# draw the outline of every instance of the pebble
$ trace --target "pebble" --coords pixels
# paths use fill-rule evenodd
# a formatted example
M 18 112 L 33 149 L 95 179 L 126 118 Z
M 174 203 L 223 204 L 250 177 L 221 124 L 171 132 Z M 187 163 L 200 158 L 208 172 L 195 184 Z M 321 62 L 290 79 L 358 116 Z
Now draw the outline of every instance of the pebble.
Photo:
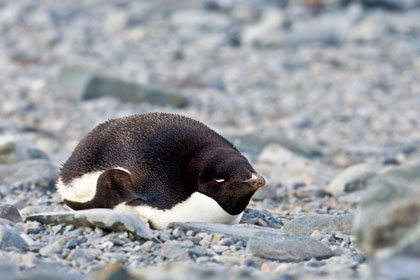
M 184 231 L 179 228 L 175 228 L 172 233 L 174 236 L 178 238 L 183 236 L 185 235 Z
M 78 240 L 74 239 L 70 239 L 67 243 L 66 246 L 68 249 L 72 249 L 76 248 L 76 247 L 78 244 Z
M 0 250 L 0 271 L 3 279 L 109 279 L 137 279 L 139 274 L 146 279 L 215 279 L 306 279 L 327 278 L 354 279 L 417 278 L 418 259 L 414 258 L 417 223 L 410 222 L 402 231 L 396 226 L 412 215 L 388 215 L 396 205 L 416 206 L 417 193 L 408 188 L 410 203 L 401 203 L 399 194 L 387 197 L 387 187 L 374 194 L 369 194 L 373 182 L 393 168 L 402 167 L 419 158 L 420 145 L 419 96 L 420 83 L 417 74 L 420 70 L 416 34 L 420 33 L 417 0 L 397 1 L 350 1 L 345 5 L 336 0 L 322 1 L 181 1 L 164 5 L 158 1 L 91 1 L 82 5 L 69 1 L 43 1 L 36 5 L 30 0 L 1 1 L 0 30 L 2 37 L 0 66 L 0 202 L 14 206 L 20 212 L 21 220 L 12 221 L 0 218 L 0 227 L 12 231 L 28 244 L 20 250 L 14 245 Z M 118 230 L 98 224 L 86 224 L 86 219 L 43 224 L 24 219 L 35 214 L 68 212 L 54 188 L 59 166 L 68 158 L 80 139 L 97 124 L 112 118 L 153 111 L 163 111 L 186 115 L 205 123 L 233 142 L 268 183 L 255 194 L 239 225 L 231 226 L 199 225 L 182 225 L 162 231 L 144 230 L 154 236 L 142 237 L 130 229 Z M 320 260 L 304 254 L 297 262 L 272 261 L 246 251 L 255 241 L 256 232 L 282 234 L 293 226 L 331 251 L 332 257 Z M 343 179 L 342 175 L 360 163 L 374 170 L 372 176 L 354 175 Z M 406 170 L 395 180 L 406 182 L 390 194 L 399 193 L 415 181 Z M 355 219 L 343 226 L 334 219 L 358 212 Z M 61 250 L 44 256 L 39 254 L 57 241 Z M 386 221 L 386 230 L 375 230 L 377 221 Z M 381 207 L 370 212 L 369 207 L 378 207 L 379 198 L 388 199 Z M 358 237 L 348 229 L 356 221 Z M 326 189 L 338 181 L 337 193 Z M 371 233 L 383 232 L 387 242 L 376 242 L 383 237 Z M 323 224 L 322 218 L 310 215 L 327 215 L 328 224 Z M 257 248 L 271 253 L 268 243 Z M 389 253 L 389 258 L 380 258 L 382 249 Z M 358 246 L 371 253 L 364 256 Z M 156 101 L 151 93 L 164 97 Z M 99 275 L 93 276 L 92 270 L 100 270 Z M 389 244 L 390 248 L 381 248 L 379 244 Z M 115 261 L 124 265 L 111 265 Z
M 229 247 L 227 246 L 219 245 L 216 245 L 212 246 L 213 250 L 217 253 L 220 254 L 225 251 L 229 249 Z
M 53 243 L 41 248 L 39 251 L 39 254 L 42 256 L 47 257 L 56 254 L 60 252 L 62 247 L 60 243 L 59 242 L 55 242 Z
M 43 229 L 42 225 L 38 222 L 34 221 L 29 221 L 24 224 L 24 227 L 27 234 L 38 234 Z
M 110 241 L 107 241 L 103 243 L 102 246 L 103 249 L 112 249 L 112 248 L 114 245 L 114 243 Z M 147 246 L 142 247 L 144 248 Z M 145 250 L 147 250 L 146 248 Z

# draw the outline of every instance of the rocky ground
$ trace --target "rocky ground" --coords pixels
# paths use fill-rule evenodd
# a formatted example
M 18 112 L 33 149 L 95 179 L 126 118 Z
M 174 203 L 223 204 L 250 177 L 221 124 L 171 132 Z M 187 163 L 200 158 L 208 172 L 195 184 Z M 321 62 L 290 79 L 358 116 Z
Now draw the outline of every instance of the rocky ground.
M 415 0 L 375 1 L 275 1 L 271 0 L 217 1 L 101 1 L 0 0 L 0 271 L 3 279 L 118 279 L 289 279 L 339 278 L 344 279 L 407 279 L 420 277 L 420 163 L 420 2 Z M 152 111 L 175 112 L 202 121 L 232 141 L 267 179 L 267 185 L 256 193 L 240 224 L 234 227 L 208 224 L 173 224 L 163 231 L 150 231 L 137 218 L 106 211 L 69 214 L 54 189 L 57 170 L 81 138 L 97 124 L 110 118 Z

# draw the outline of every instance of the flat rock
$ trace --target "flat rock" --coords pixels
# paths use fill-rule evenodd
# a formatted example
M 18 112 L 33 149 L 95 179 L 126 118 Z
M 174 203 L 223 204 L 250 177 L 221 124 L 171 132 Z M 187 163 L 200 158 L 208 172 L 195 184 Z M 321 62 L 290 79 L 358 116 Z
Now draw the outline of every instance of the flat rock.
M 23 221 L 21 216 L 17 208 L 12 205 L 5 204 L 7 205 L 0 205 L 0 218 L 2 218 L 7 219 L 16 223 L 18 222 L 22 222 Z
M 26 220 L 33 221 L 37 221 L 44 224 L 71 224 L 75 226 L 79 226 L 96 227 L 113 231 L 125 231 L 133 233 L 138 239 L 156 239 L 152 232 L 139 217 L 132 213 L 128 213 L 107 209 L 90 209 L 88 210 L 61 212 L 49 212 L 32 215 L 26 218 Z
M 276 233 L 264 231 L 260 231 L 255 233 L 249 238 L 246 251 L 247 255 L 252 255 L 267 259 L 285 262 L 297 262 L 306 260 L 312 257 L 319 259 L 324 259 L 332 256 L 332 251 L 319 241 L 305 235 L 299 235 L 284 233 Z
M 233 225 L 217 224 L 209 223 L 191 222 L 187 223 L 174 222 L 169 224 L 167 228 L 179 228 L 185 230 L 190 230 L 196 232 L 216 233 L 230 236 L 243 239 L 247 239 L 253 234 L 260 231 L 281 232 L 280 230 L 258 226 L 245 224 Z
M 49 161 L 40 159 L 34 159 L 30 160 L 26 160 L 13 164 L 4 165 L 0 165 L 0 184 L 10 185 L 27 183 L 25 184 L 34 184 L 47 187 L 53 187 L 54 184 L 57 178 L 57 168 L 50 163 Z
M 135 103 L 144 102 L 164 106 L 168 105 L 179 108 L 187 107 L 188 103 L 187 100 L 181 96 L 163 89 L 156 88 L 149 86 L 122 80 L 112 77 L 105 76 L 101 74 L 95 73 L 87 69 L 77 66 L 67 66 L 62 69 L 57 78 L 57 82 L 59 87 L 58 93 L 74 100 L 87 100 L 99 98 L 104 96 L 108 96 L 116 98 L 124 102 L 130 102 Z
M 354 228 L 360 246 L 368 253 L 372 254 L 382 249 L 401 251 L 410 251 L 414 248 L 417 248 L 420 241 L 420 162 L 415 162 L 391 169 L 384 173 L 379 175 L 372 179 L 367 188 L 366 192 L 361 201 L 355 217 Z
M 18 249 L 20 252 L 28 247 L 28 245 L 25 241 L 19 234 L 19 233 L 12 229 L 10 229 L 4 226 L 0 225 L 0 250 L 8 250 L 14 248 Z
M 296 218 L 286 223 L 281 229 L 287 232 L 305 234 L 310 234 L 316 230 L 323 232 L 328 232 L 330 233 L 338 231 L 349 233 L 351 232 L 354 215 L 350 213 L 350 214 L 337 215 L 319 214 L 309 214 L 302 216 Z

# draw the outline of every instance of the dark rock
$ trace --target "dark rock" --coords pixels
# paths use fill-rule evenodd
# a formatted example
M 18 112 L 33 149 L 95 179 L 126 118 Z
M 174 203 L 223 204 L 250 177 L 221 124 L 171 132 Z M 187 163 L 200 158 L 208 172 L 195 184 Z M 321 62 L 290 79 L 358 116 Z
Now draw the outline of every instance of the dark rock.
M 7 219 L 16 223 L 21 222 L 23 221 L 21 216 L 17 208 L 11 205 L 0 205 L 0 218 L 2 218 Z
M 316 230 L 323 232 L 328 232 L 330 233 L 339 231 L 347 233 L 351 232 L 354 215 L 352 214 L 335 215 L 319 214 L 309 214 L 296 218 L 286 223 L 281 229 L 288 232 L 304 234 L 310 234 Z
M 115 231 L 127 231 L 133 233 L 137 239 L 155 239 L 154 235 L 150 229 L 146 226 L 142 220 L 132 213 L 128 213 L 107 209 L 91 209 L 87 210 L 66 212 L 50 212 L 37 214 L 27 217 L 26 220 L 33 221 L 37 221 L 44 224 L 72 224 L 75 226 L 86 226 L 94 228 L 97 227 L 108 230 Z
M 0 250 L 13 250 L 13 248 L 17 249 L 17 250 L 21 251 L 29 247 L 27 243 L 19 234 L 19 233 L 2 225 L 0 225 Z
M 58 81 L 60 95 L 64 95 L 73 100 L 88 100 L 106 96 L 114 97 L 124 102 L 130 102 L 134 103 L 145 102 L 162 106 L 171 106 L 181 108 L 188 106 L 188 102 L 184 97 L 165 90 L 122 80 L 94 73 L 86 69 L 75 66 L 67 66 L 62 69 L 57 79 Z
M 78 244 L 78 240 L 76 239 L 71 239 L 67 242 L 66 246 L 67 248 L 72 249 L 76 248 L 76 247 Z
M 257 256 L 262 258 L 285 262 L 297 262 L 307 260 L 313 257 L 319 259 L 324 259 L 332 256 L 332 251 L 319 241 L 305 235 L 298 235 L 283 233 L 277 233 L 260 231 L 255 233 L 249 238 L 246 250 L 247 254 Z

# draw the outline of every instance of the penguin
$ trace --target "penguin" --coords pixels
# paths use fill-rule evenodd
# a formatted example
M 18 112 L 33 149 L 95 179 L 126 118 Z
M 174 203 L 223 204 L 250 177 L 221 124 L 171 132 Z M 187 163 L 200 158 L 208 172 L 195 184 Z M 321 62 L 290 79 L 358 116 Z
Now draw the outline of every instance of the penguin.
M 253 194 L 266 183 L 264 178 L 256 172 L 247 159 L 230 142 L 210 128 L 200 122 L 184 116 L 166 113 L 145 113 L 106 121 L 93 129 L 76 147 L 69 158 L 61 167 L 56 187 L 64 203 L 74 210 L 97 208 L 108 208 L 135 213 L 153 229 L 165 229 L 170 222 L 202 222 L 232 224 L 238 223 Z

